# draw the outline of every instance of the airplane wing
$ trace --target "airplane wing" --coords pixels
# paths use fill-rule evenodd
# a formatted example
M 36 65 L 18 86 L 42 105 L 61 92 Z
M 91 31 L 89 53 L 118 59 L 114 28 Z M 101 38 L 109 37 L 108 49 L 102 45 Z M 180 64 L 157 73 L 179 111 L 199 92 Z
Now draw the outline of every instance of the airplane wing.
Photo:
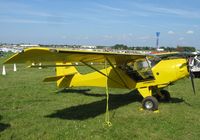
M 4 64 L 23 63 L 42 63 L 46 64 L 65 63 L 69 62 L 72 63 L 80 62 L 89 63 L 91 62 L 96 63 L 104 63 L 106 59 L 110 59 L 108 60 L 114 65 L 122 65 L 127 63 L 138 59 L 147 57 L 147 55 L 137 54 L 116 53 L 106 52 L 85 51 L 81 50 L 58 49 L 56 48 L 43 48 L 37 47 L 39 48 L 30 48 L 26 49 L 21 52 L 16 54 L 4 62 Z M 148 57 L 154 57 L 149 55 L 148 55 Z

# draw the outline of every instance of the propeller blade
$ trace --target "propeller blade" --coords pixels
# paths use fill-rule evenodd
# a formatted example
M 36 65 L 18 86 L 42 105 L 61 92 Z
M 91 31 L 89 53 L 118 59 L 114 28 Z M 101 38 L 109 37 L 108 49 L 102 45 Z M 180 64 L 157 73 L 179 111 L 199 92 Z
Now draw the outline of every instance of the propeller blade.
M 190 57 L 186 60 L 189 60 L 187 61 L 188 65 L 188 68 L 189 74 L 191 81 L 194 95 L 195 94 L 196 94 L 194 83 L 194 76 L 191 70 L 191 68 L 192 68 L 194 64 L 193 63 L 193 59 L 194 58 Z
M 194 81 L 194 77 L 190 69 L 190 77 L 191 81 L 194 94 L 196 94 L 195 90 Z

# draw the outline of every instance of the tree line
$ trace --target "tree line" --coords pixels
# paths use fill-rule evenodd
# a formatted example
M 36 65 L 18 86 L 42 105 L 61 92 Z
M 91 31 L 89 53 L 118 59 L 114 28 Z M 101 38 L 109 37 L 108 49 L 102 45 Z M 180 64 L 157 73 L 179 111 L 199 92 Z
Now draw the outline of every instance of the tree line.
M 139 50 L 152 51 L 156 51 L 157 48 L 156 47 L 142 46 L 136 46 L 128 47 L 127 45 L 121 44 L 117 44 L 113 46 L 110 46 L 111 49 L 122 50 Z M 174 47 L 167 47 L 162 46 L 159 48 L 165 50 L 163 51 L 173 52 L 171 51 L 186 52 L 195 52 L 196 50 L 196 48 L 191 46 L 177 46 L 176 48 Z M 97 46 L 97 48 L 101 49 L 106 48 L 105 46 Z

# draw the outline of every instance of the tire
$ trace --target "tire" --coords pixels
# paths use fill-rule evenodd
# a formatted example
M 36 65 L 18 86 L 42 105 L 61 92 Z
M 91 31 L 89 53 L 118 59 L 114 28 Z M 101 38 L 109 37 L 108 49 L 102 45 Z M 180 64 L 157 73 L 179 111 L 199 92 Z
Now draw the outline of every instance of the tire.
M 170 102 L 171 101 L 171 97 L 169 92 L 166 90 L 161 90 L 160 92 L 162 95 L 162 97 L 160 97 L 160 101 L 166 102 Z
M 153 111 L 158 110 L 158 101 L 155 97 L 151 96 L 147 96 L 149 97 L 144 98 L 142 102 L 142 105 L 143 109 L 148 110 L 149 110 Z

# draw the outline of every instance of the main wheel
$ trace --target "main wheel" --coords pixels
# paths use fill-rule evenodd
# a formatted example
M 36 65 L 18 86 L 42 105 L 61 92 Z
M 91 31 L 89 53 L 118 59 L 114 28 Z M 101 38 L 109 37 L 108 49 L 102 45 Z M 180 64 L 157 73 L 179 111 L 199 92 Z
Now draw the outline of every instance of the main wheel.
M 170 93 L 166 90 L 162 90 L 160 91 L 161 95 L 159 100 L 165 102 L 170 102 L 171 98 Z
M 144 98 L 142 102 L 142 106 L 144 109 L 153 111 L 158 110 L 158 101 L 155 97 L 151 96 L 147 96 L 149 97 Z

